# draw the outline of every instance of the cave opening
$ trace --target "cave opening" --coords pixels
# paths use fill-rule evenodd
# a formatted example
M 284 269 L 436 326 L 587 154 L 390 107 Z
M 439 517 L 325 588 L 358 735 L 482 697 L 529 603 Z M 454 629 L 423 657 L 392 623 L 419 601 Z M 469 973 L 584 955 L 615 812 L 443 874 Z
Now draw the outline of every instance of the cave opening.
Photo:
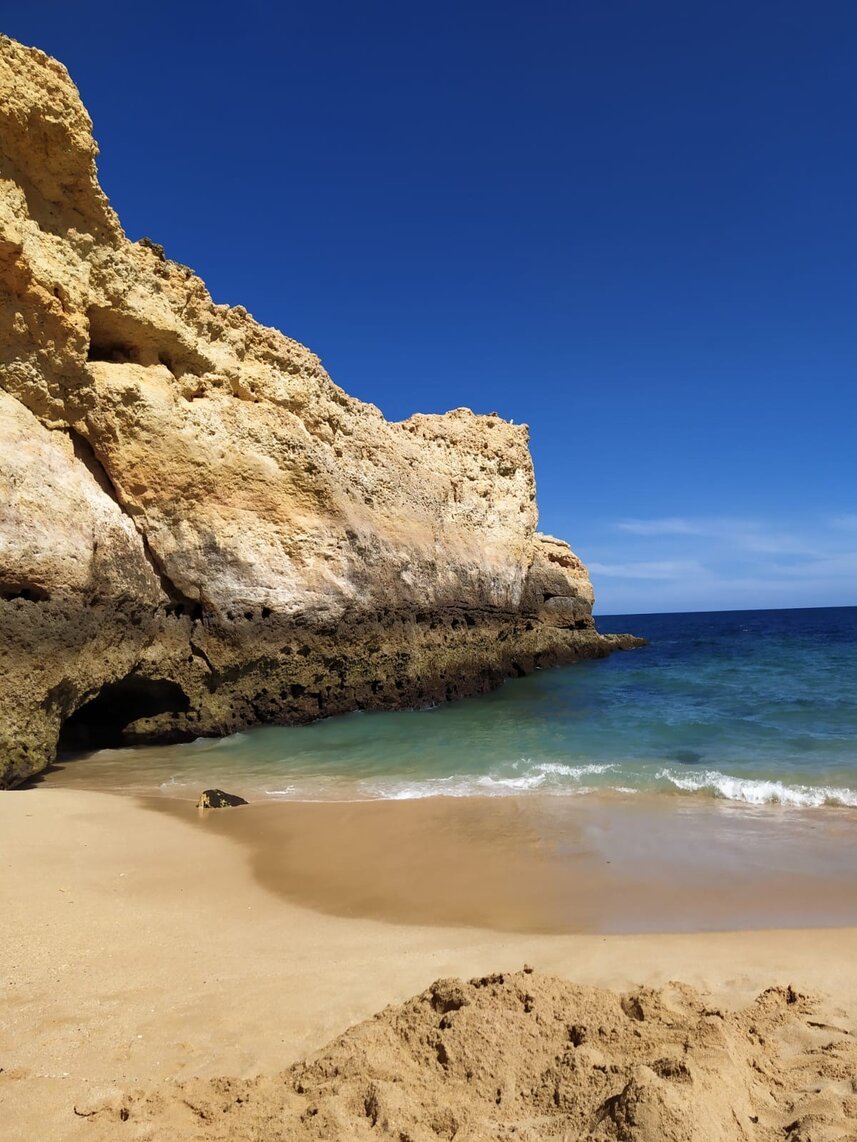
M 20 600 L 32 602 L 45 602 L 50 601 L 50 593 L 43 588 L 32 583 L 26 583 L 17 581 L 12 583 L 0 580 L 0 599 L 8 601 Z
M 157 327 L 128 312 L 124 312 L 109 306 L 91 306 L 87 312 L 89 327 L 89 343 L 86 358 L 92 362 L 104 362 L 116 364 L 134 364 L 146 367 L 163 365 L 177 378 L 186 375 L 201 376 L 209 370 L 210 364 L 193 346 L 184 342 L 176 331 Z
M 114 363 L 138 363 L 139 355 L 134 347 L 126 343 L 115 341 L 91 341 L 87 355 L 88 361 L 98 361 Z
M 190 702 L 182 687 L 173 681 L 162 679 L 151 679 L 132 674 L 118 681 L 105 684 L 97 695 L 84 704 L 67 719 L 61 731 L 58 745 L 60 750 L 69 751 L 118 747 L 129 744 L 126 731 L 131 724 L 139 719 L 166 713 L 180 713 L 189 710 Z

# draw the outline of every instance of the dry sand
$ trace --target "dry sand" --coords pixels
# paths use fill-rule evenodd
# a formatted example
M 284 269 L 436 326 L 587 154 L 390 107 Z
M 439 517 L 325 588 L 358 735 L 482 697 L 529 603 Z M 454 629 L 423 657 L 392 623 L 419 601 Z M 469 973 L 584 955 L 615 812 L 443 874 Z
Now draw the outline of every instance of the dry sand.
M 40 788 L 0 796 L 2 1010 L 0 1014 L 0 1136 L 10 1139 L 195 1138 L 527 1138 L 788 1138 L 793 1142 L 856 1137 L 857 932 L 852 929 L 656 935 L 545 935 L 386 922 L 327 914 L 292 903 L 253 876 L 253 854 L 211 829 L 197 829 L 124 797 Z M 472 986 L 425 991 L 438 977 L 479 977 L 519 969 L 527 962 L 539 973 Z M 415 994 L 422 996 L 332 1043 L 347 1027 Z M 306 1071 L 281 1072 L 330 1043 Z M 579 989 L 593 986 L 637 995 L 630 1000 Z M 703 996 L 667 984 L 673 979 L 702 990 Z M 639 994 L 639 987 L 666 988 L 661 995 Z

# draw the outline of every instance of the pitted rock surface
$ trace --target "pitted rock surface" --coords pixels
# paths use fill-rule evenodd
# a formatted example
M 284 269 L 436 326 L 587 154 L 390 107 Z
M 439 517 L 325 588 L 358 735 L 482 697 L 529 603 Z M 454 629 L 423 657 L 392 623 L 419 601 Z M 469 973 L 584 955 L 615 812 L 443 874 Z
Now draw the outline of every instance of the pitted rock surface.
M 201 280 L 148 239 L 129 241 L 98 183 L 91 122 L 63 65 L 3 36 L 0 41 L 0 609 L 0 786 L 16 784 L 49 764 L 60 744 L 96 746 L 224 734 L 261 722 L 297 722 L 356 708 L 416 706 L 479 691 L 533 667 L 606 654 L 623 641 L 599 636 L 592 621 L 592 588 L 585 568 L 564 542 L 538 534 L 534 476 L 526 427 L 463 409 L 393 423 L 334 384 L 313 352 L 237 308 L 214 303 Z

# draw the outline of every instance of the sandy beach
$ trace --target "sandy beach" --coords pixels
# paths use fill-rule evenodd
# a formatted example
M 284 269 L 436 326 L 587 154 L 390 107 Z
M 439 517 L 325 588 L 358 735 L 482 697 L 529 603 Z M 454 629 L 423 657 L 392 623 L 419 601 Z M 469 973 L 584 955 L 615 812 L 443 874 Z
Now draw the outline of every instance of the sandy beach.
M 277 1073 L 391 1003 L 400 1003 L 441 977 L 475 977 L 520 969 L 525 964 L 574 983 L 626 990 L 681 979 L 729 1008 L 748 1003 L 765 988 L 790 985 L 818 998 L 831 1024 L 857 1032 L 857 928 L 626 935 L 589 933 L 545 934 L 386 921 L 329 914 L 293 903 L 255 876 L 253 850 L 226 837 L 226 814 L 214 828 L 192 828 L 174 812 L 156 812 L 128 797 L 42 788 L 4 794 L 0 801 L 3 924 L 0 946 L 4 993 L 0 1030 L 0 1112 L 8 1138 L 159 1137 L 132 1119 L 119 1135 L 115 1121 L 81 1116 L 131 1090 L 223 1075 L 239 1078 Z M 172 1137 L 185 1137 L 174 1123 Z
M 0 1142 L 857 1142 L 857 488 L 852 283 L 855 6 L 592 5 L 246 5 L 227 20 L 197 5 L 6 5 L 0 68 Z

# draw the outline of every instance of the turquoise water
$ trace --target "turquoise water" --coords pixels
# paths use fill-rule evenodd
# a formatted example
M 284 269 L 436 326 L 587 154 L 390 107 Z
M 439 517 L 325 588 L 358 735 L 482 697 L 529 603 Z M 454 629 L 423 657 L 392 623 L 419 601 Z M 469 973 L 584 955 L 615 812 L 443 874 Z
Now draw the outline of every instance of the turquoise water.
M 202 786 L 218 785 L 251 798 L 336 799 L 519 794 L 528 791 L 575 796 L 597 791 L 686 793 L 758 805 L 857 806 L 857 608 L 610 617 L 598 620 L 601 631 L 630 631 L 652 640 L 646 648 L 510 681 L 491 694 L 427 710 L 352 714 L 301 727 L 266 727 L 219 740 L 202 739 L 185 745 L 102 751 L 63 764 L 51 780 L 60 784 L 195 796 Z

